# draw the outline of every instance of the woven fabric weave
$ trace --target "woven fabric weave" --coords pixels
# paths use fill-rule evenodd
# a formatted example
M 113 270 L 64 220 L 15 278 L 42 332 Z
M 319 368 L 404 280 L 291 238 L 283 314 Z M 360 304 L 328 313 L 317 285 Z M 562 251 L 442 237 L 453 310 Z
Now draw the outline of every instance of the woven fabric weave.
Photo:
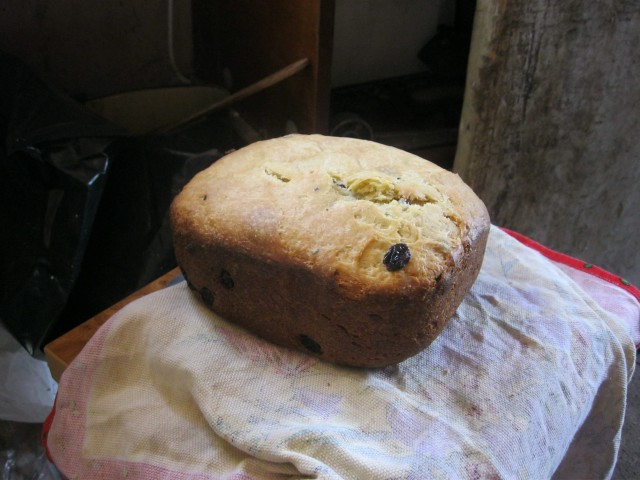
M 458 311 L 435 342 L 423 352 L 395 366 L 371 370 L 340 367 L 272 345 L 221 319 L 205 308 L 183 282 L 140 299 L 119 312 L 104 325 L 65 372 L 60 382 L 55 413 L 47 439 L 49 455 L 68 478 L 211 479 L 454 479 L 609 478 L 615 465 L 626 403 L 626 389 L 635 365 L 635 344 L 639 343 L 640 305 L 630 293 L 615 288 L 596 298 L 584 289 L 587 282 L 573 279 L 571 272 L 493 226 L 480 275 Z M 609 312 L 607 305 L 627 305 Z

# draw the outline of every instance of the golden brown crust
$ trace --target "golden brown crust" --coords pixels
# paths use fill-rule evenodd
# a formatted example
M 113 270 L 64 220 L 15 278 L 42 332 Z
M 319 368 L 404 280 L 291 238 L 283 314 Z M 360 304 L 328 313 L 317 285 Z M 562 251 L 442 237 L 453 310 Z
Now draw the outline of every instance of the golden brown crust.
M 481 264 L 489 228 L 489 217 L 483 204 L 457 176 L 412 154 L 368 141 L 312 135 L 292 135 L 251 145 L 228 155 L 195 177 L 172 202 L 171 215 L 177 260 L 192 286 L 215 312 L 278 344 L 310 352 L 328 361 L 348 365 L 372 367 L 396 363 L 422 350 L 433 340 L 456 309 L 476 277 Z M 405 244 L 412 257 L 393 272 L 382 262 L 386 251 L 396 244 Z

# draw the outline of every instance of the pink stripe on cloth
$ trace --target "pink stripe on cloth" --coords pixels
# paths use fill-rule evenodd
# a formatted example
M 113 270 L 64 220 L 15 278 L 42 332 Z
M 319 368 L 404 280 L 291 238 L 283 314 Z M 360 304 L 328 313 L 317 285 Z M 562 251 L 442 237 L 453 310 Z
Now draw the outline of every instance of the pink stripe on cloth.
M 600 307 L 622 320 L 627 326 L 630 334 L 637 348 L 640 348 L 640 290 L 623 278 L 592 264 L 553 250 L 517 232 L 504 228 L 500 229 L 530 248 L 537 251 L 553 262 L 597 302 Z

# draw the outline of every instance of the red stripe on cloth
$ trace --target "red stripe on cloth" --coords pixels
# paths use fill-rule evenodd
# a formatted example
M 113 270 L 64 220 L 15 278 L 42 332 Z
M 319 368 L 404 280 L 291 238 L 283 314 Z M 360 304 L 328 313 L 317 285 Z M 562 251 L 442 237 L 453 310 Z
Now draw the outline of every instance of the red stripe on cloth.
M 55 400 L 51 411 L 48 415 L 43 424 L 41 432 L 41 443 L 45 450 L 45 455 L 48 461 L 53 464 L 53 459 L 49 452 L 48 445 L 48 435 L 55 415 L 56 405 L 57 395 Z
M 617 286 L 628 292 L 632 295 L 640 302 L 640 290 L 624 278 L 615 275 L 595 265 L 558 252 L 547 247 L 521 234 L 503 227 L 500 229 L 510 235 L 525 245 L 537 251 L 546 257 L 555 262 L 561 263 L 570 267 L 592 275 Z

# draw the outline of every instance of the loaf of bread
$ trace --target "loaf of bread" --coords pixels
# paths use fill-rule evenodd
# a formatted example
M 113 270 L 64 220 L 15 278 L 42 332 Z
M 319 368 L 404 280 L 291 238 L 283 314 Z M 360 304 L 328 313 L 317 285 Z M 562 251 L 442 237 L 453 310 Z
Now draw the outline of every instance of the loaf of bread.
M 176 259 L 189 285 L 207 306 L 222 317 L 275 344 L 300 350 L 334 363 L 362 367 L 378 367 L 397 363 L 421 351 L 433 341 L 454 313 L 474 281 L 481 266 L 490 224 L 486 206 L 458 176 L 410 153 L 370 141 L 314 135 L 293 135 L 258 142 L 230 153 L 194 177 L 175 198 L 170 209 Z

